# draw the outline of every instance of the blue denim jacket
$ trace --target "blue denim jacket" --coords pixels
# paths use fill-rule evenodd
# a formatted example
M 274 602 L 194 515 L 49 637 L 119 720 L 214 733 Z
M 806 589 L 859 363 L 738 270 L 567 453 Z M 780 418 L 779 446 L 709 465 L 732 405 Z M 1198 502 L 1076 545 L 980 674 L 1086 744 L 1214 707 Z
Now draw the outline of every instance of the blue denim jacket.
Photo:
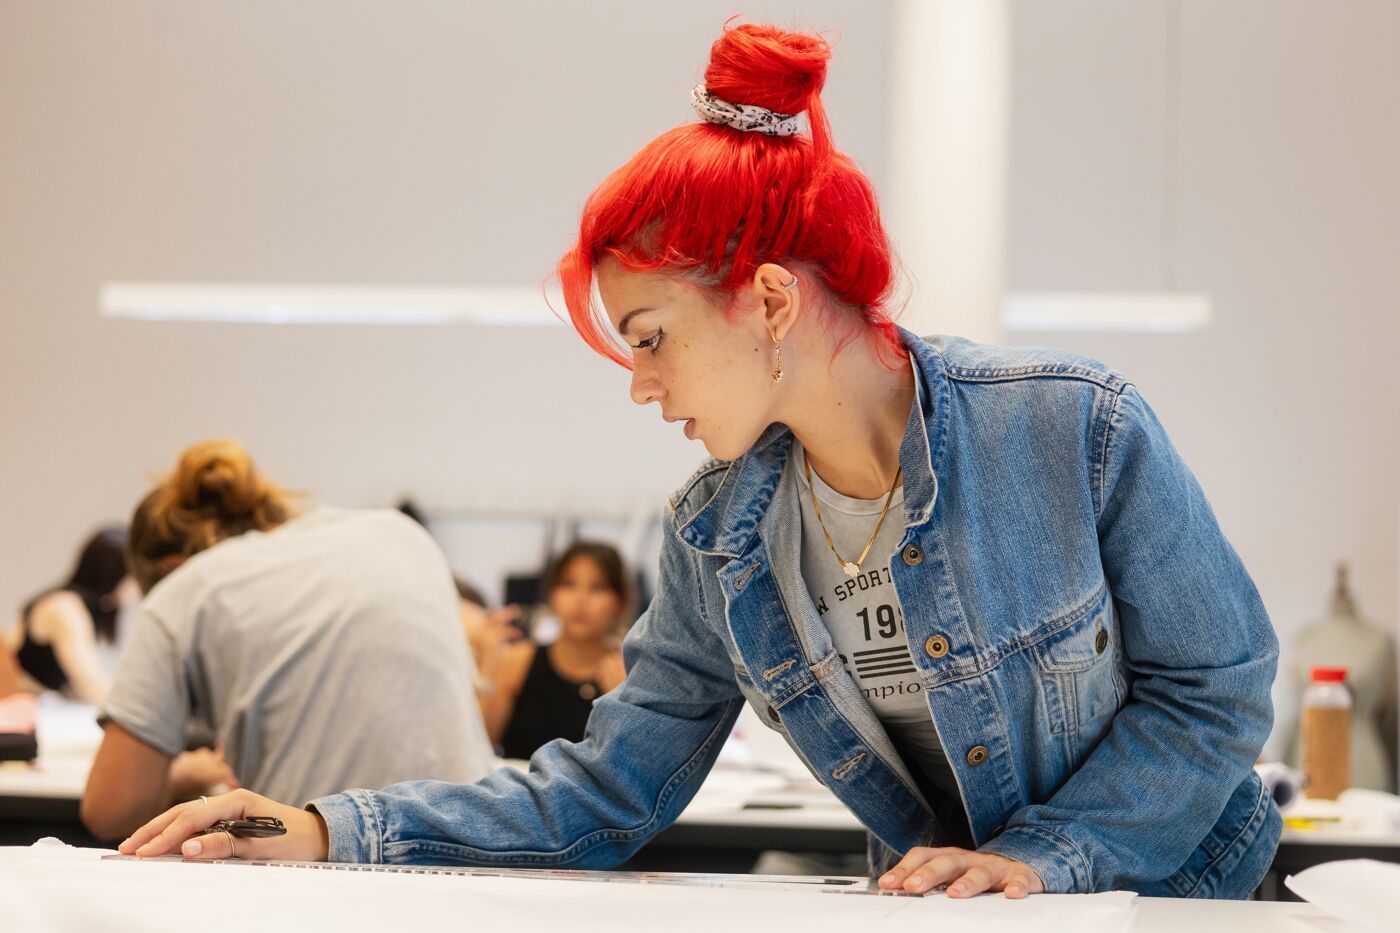
M 1134 386 L 1093 361 L 1043 349 L 988 347 L 953 338 L 920 339 L 906 332 L 919 386 L 899 455 L 904 473 L 904 535 L 889 567 L 938 734 L 954 766 L 969 827 L 979 848 L 1022 860 L 1038 872 L 1050 893 L 1124 889 L 1174 896 L 1247 897 L 1271 863 L 1282 821 L 1251 766 L 1270 730 L 1277 641 L 1258 595 L 1194 479 Z M 656 598 L 625 641 L 627 680 L 597 702 L 582 743 L 553 742 L 536 753 L 528 774 L 506 768 L 471 786 L 424 781 L 329 796 L 312 803 L 328 823 L 331 860 L 600 868 L 618 865 L 678 816 L 702 782 L 746 700 L 870 830 L 875 873 L 909 848 L 950 839 L 840 660 L 800 577 L 800 513 L 788 470 L 791 432 L 776 424 L 740 460 L 705 464 L 672 498 Z

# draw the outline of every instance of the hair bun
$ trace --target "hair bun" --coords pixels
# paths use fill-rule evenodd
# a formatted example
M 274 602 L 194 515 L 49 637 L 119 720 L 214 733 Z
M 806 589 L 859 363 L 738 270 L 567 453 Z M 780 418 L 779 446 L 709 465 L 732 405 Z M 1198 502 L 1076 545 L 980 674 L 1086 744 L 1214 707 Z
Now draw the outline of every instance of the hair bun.
M 211 509 L 226 517 L 244 516 L 254 511 L 267 493 L 267 485 L 246 450 L 234 440 L 209 440 L 192 445 L 182 455 L 172 482 L 181 506 L 192 509 Z
M 775 26 L 759 24 L 741 24 L 725 28 L 724 33 L 712 46 L 710 60 L 705 72 L 706 87 L 712 94 L 730 103 L 763 107 L 779 113 L 796 114 L 807 110 L 824 85 L 831 48 L 827 41 L 813 34 L 784 31 Z

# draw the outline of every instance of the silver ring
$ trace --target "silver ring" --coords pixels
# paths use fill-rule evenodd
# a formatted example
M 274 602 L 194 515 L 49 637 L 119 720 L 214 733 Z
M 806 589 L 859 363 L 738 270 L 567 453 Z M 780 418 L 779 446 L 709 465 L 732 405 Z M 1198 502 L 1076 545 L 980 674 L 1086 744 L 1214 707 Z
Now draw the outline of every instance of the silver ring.
M 200 799 L 202 803 L 207 805 L 208 804 L 208 800 L 207 796 L 202 795 L 201 794 Z
M 798 277 L 795 273 L 791 281 L 781 286 L 783 289 L 788 290 L 793 288 L 797 286 L 798 282 Z
M 236 858 L 236 851 L 234 845 L 234 837 L 229 831 L 225 830 L 225 834 L 228 838 L 230 849 L 230 858 Z

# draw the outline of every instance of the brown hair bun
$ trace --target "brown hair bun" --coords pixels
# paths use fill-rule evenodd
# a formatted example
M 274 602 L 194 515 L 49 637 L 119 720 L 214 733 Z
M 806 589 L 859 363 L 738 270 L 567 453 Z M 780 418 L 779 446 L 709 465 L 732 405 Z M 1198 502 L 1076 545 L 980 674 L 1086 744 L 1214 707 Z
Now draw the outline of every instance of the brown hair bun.
M 296 515 L 288 493 L 267 479 L 258 469 L 248 453 L 239 442 L 223 438 L 195 443 L 181 454 L 175 471 L 146 496 L 133 514 L 128 544 L 131 571 L 145 592 L 171 569 L 169 557 L 187 558 L 226 539 L 254 530 L 268 531 Z
M 258 471 L 247 451 L 234 440 L 209 440 L 192 445 L 181 456 L 175 472 L 169 483 L 173 487 L 179 506 L 190 509 L 212 509 L 229 518 L 246 516 L 256 510 L 259 503 L 273 494 L 274 489 Z

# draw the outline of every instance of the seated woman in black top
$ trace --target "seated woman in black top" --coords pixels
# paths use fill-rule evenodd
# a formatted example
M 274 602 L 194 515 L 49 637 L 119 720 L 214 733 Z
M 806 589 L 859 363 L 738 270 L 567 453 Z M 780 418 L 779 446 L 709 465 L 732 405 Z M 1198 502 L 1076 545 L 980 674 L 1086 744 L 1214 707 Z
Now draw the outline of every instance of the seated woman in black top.
M 65 583 L 37 594 L 23 608 L 18 624 L 8 633 L 6 644 L 18 662 L 26 688 L 35 691 L 48 689 L 60 691 L 89 703 L 98 703 L 105 697 L 111 679 L 99 656 L 98 643 L 115 641 L 118 610 L 139 599 L 139 591 L 127 572 L 125 528 L 109 527 L 97 531 L 84 545 L 72 574 Z
M 502 635 L 481 650 L 479 697 L 489 736 L 507 758 L 529 758 L 537 748 L 558 737 L 576 741 L 582 739 L 593 700 L 617 686 L 624 678 L 620 642 L 626 618 L 628 591 L 622 560 L 615 549 L 605 544 L 578 542 L 569 547 L 552 566 L 544 581 L 548 605 L 560 622 L 560 635 L 545 647 L 526 640 L 512 642 Z

